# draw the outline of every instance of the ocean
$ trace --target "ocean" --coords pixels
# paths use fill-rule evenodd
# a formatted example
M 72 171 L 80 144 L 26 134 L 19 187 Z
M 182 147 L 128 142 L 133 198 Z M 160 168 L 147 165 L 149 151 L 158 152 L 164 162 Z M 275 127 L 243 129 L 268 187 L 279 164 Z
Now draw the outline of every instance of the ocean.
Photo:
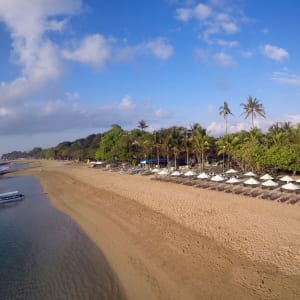
M 68 299 L 73 300 L 80 299 L 125 299 L 124 293 L 116 277 L 102 253 L 77 225 L 67 216 L 55 209 L 48 198 L 43 192 L 38 180 L 30 176 L 23 177 L 1 177 L 0 182 L 0 193 L 16 190 L 26 195 L 22 202 L 0 206 L 0 300 L 11 300 L 24 299 L 29 300 L 54 299 Z

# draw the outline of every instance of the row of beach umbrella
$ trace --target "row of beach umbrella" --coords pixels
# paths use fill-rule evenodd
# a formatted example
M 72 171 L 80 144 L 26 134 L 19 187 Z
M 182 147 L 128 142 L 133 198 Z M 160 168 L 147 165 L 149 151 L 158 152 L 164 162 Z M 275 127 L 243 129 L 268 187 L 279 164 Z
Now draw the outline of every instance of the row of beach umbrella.
M 248 172 L 242 175 L 250 178 L 245 181 L 235 177 L 227 178 L 223 176 L 218 174 L 211 177 L 210 175 L 204 172 L 200 173 L 198 176 L 196 172 L 190 170 L 184 173 L 178 172 L 180 171 L 175 171 L 170 174 L 167 169 L 160 170 L 158 169 L 153 171 L 159 175 L 183 176 L 188 177 L 195 177 L 199 179 L 209 179 L 215 182 L 225 182 L 229 184 L 234 184 L 243 183 L 247 185 L 254 186 L 261 185 L 265 187 L 274 188 L 280 185 L 275 181 L 272 180 L 274 179 L 271 175 L 267 174 L 260 177 L 260 180 L 264 180 L 262 182 L 254 178 L 258 176 L 252 172 Z M 298 190 L 299 186 L 292 183 L 294 181 L 300 184 L 300 179 L 296 180 L 289 176 L 284 176 L 278 180 L 282 181 L 287 183 L 280 187 L 287 190 Z M 239 172 L 233 169 L 230 169 L 224 173 L 228 175 L 233 175 Z

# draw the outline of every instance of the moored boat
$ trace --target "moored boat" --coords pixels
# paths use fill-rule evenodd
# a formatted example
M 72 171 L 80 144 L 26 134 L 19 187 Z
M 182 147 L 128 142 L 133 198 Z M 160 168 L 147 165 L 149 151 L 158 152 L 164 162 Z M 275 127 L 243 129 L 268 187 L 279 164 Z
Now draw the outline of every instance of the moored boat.
M 24 195 L 17 191 L 11 191 L 13 192 L 1 193 L 0 196 L 0 204 L 8 203 L 12 202 L 19 201 L 23 200 L 25 197 Z

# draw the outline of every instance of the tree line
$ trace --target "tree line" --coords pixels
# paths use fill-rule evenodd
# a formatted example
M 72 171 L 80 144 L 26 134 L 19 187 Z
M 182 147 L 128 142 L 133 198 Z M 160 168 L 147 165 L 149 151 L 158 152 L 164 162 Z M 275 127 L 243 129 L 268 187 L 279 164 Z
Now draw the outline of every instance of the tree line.
M 143 160 L 150 160 L 155 164 L 165 163 L 176 168 L 180 165 L 196 166 L 202 171 L 208 166 L 214 164 L 224 168 L 236 167 L 242 170 L 252 170 L 260 173 L 265 172 L 276 173 L 280 171 L 290 171 L 294 173 L 300 170 L 300 124 L 293 126 L 290 122 L 276 123 L 269 127 L 266 134 L 256 127 L 254 121 L 257 116 L 265 117 L 265 108 L 256 98 L 249 97 L 246 103 L 241 103 L 242 115 L 246 118 L 251 117 L 252 128 L 248 131 L 243 130 L 236 133 L 228 133 L 227 128 L 228 118 L 232 113 L 226 101 L 219 109 L 219 114 L 224 117 L 226 132 L 224 136 L 216 138 L 208 134 L 207 130 L 198 123 L 194 123 L 188 128 L 180 126 L 174 126 L 157 130 L 150 132 L 146 131 L 148 126 L 144 119 L 140 121 L 137 127 L 131 130 L 124 130 L 120 125 L 115 124 L 106 132 L 92 135 L 72 142 L 62 142 L 55 147 L 44 149 L 36 148 L 28 152 L 13 152 L 3 155 L 2 159 L 11 159 L 23 157 L 30 158 L 62 159 L 79 161 L 94 160 L 100 160 L 108 162 L 126 162 L 132 165 L 137 165 Z

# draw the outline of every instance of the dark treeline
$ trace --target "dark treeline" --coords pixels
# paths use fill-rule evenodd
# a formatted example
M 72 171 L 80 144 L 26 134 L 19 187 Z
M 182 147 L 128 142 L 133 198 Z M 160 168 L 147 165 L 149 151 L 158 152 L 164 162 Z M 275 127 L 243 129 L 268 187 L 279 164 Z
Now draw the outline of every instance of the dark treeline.
M 90 160 L 100 160 L 108 162 L 126 162 L 136 166 L 141 160 L 150 159 L 155 163 L 159 161 L 170 162 L 168 164 L 176 167 L 187 164 L 196 166 L 202 171 L 207 165 L 217 162 L 222 166 L 224 158 L 224 168 L 237 167 L 242 170 L 252 170 L 260 173 L 265 172 L 276 173 L 280 171 L 290 171 L 294 173 L 300 170 L 300 124 L 293 126 L 289 122 L 283 123 L 277 123 L 268 128 L 267 133 L 262 133 L 260 129 L 254 127 L 249 131 L 242 131 L 235 133 L 226 134 L 222 137 L 215 138 L 207 133 L 206 129 L 197 123 L 188 128 L 175 126 L 158 130 L 151 133 L 144 130 L 148 127 L 145 121 L 141 121 L 137 129 L 125 130 L 118 125 L 112 125 L 111 129 L 101 134 L 94 134 L 87 137 L 70 142 L 63 142 L 54 147 L 45 149 L 35 148 L 28 152 L 13 152 L 3 155 L 1 159 L 32 158 L 39 158 L 83 161 Z

